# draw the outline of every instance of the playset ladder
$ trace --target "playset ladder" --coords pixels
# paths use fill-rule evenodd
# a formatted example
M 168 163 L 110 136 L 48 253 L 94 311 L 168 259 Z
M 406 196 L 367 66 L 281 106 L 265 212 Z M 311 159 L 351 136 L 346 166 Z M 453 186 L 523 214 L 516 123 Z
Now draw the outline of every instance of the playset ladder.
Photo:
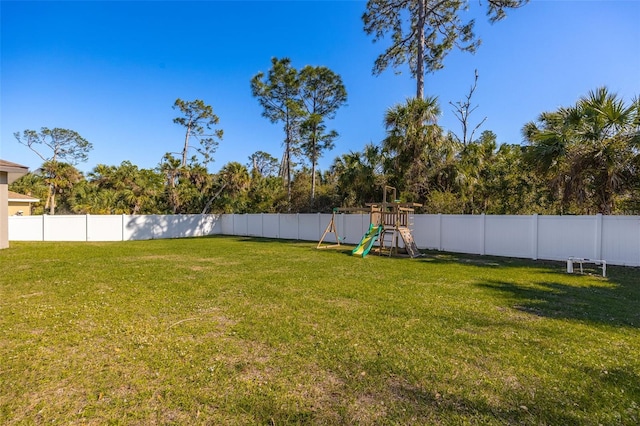
M 384 229 L 380 238 L 379 243 L 379 254 L 382 254 L 383 252 L 388 250 L 388 254 L 390 257 L 394 250 L 395 249 L 397 253 L 396 229 Z

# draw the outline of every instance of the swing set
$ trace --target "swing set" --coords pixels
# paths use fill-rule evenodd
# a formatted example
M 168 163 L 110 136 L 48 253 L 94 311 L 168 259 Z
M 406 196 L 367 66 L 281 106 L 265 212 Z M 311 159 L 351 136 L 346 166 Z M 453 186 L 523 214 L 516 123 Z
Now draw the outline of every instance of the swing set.
M 333 209 L 331 219 L 318 244 L 317 248 L 328 248 L 341 246 L 341 241 L 336 224 L 336 213 L 369 213 L 369 219 L 370 225 L 368 230 L 362 238 L 360 242 L 352 252 L 353 255 L 365 257 L 377 242 L 377 254 L 385 253 L 389 255 L 399 254 L 399 240 L 402 239 L 405 251 L 411 257 L 417 257 L 422 255 L 417 248 L 410 229 L 410 220 L 416 208 L 423 205 L 416 203 L 401 203 L 396 199 L 397 195 L 396 188 L 389 186 L 384 186 L 382 203 L 367 203 L 365 207 L 343 208 L 338 207 Z M 325 239 L 329 234 L 334 234 L 336 244 L 322 245 Z

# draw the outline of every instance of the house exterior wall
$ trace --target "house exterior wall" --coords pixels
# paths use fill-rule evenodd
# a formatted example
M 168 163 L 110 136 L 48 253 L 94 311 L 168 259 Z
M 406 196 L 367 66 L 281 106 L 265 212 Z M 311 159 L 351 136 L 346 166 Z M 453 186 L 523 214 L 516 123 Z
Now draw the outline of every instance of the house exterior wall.
M 8 218 L 9 214 L 8 209 L 8 173 L 6 172 L 0 171 L 0 249 L 4 249 L 9 247 L 8 236 Z
M 27 216 L 31 215 L 31 203 L 28 202 L 10 201 L 8 203 L 8 215 L 10 216 L 17 215 L 19 211 L 22 211 L 22 216 Z
M 1 159 L 0 160 L 0 249 L 4 249 L 9 247 L 9 226 L 8 222 L 9 218 L 9 210 L 8 206 L 9 200 L 9 196 L 8 185 L 28 172 L 28 168 L 24 166 Z

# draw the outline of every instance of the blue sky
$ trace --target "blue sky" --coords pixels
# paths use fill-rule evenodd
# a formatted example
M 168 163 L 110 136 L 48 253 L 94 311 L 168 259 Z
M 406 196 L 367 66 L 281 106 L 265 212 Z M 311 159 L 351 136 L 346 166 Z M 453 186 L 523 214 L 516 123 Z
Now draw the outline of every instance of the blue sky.
M 94 145 L 87 162 L 77 166 L 86 173 L 98 164 L 118 165 L 126 159 L 143 168 L 155 168 L 165 152 L 179 152 L 185 134 L 172 120 L 177 114 L 171 107 L 177 98 L 188 100 L 201 99 L 212 106 L 225 133 L 210 169 L 213 173 L 229 161 L 248 162 L 247 156 L 261 149 L 280 159 L 284 134 L 280 124 L 272 124 L 261 116 L 262 110 L 250 90 L 249 80 L 259 71 L 268 71 L 271 57 L 290 57 L 295 68 L 311 65 L 325 65 L 342 76 L 348 93 L 348 103 L 328 126 L 341 133 L 334 150 L 325 154 L 319 165 L 325 170 L 339 154 L 361 150 L 366 143 L 380 143 L 385 134 L 382 122 L 385 110 L 415 94 L 415 85 L 406 68 L 390 69 L 376 78 L 371 72 L 374 60 L 388 44 L 384 41 L 375 43 L 363 31 L 361 18 L 366 1 L 295 1 L 103 2 L 0 1 L 1 30 L 0 75 L 0 157 L 36 169 L 41 159 L 16 141 L 12 133 L 30 129 L 61 127 L 75 130 Z M 473 103 L 479 106 L 470 119 L 474 123 L 488 117 L 482 129 L 496 132 L 499 143 L 522 143 L 520 129 L 542 112 L 575 103 L 579 97 L 604 84 L 628 101 L 640 93 L 640 0 L 573 1 L 533 0 L 522 9 L 509 12 L 506 19 L 490 26 L 476 0 L 470 0 L 470 15 L 476 16 L 476 32 L 484 42 L 475 55 L 453 51 L 445 61 L 445 69 L 426 76 L 426 94 L 438 96 L 443 113 L 439 124 L 457 133 L 460 127 L 448 104 L 463 99 L 472 83 L 475 68 L 480 77 Z

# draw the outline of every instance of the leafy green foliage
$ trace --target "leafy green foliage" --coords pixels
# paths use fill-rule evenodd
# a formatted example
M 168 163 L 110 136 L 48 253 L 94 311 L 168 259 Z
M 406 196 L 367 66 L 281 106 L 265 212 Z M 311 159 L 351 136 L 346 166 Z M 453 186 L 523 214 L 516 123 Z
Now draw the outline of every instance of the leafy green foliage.
M 25 130 L 22 135 L 18 132 L 14 133 L 15 138 L 41 158 L 43 162 L 40 173 L 48 187 L 45 206 L 51 215 L 56 213 L 56 194 L 69 189 L 81 179 L 81 174 L 73 165 L 87 160 L 89 151 L 93 148 L 92 144 L 76 132 L 72 130 L 60 128 L 51 129 L 44 127 L 38 132 L 31 130 Z
M 180 110 L 181 116 L 174 118 L 173 122 L 182 126 L 185 128 L 185 138 L 182 152 L 181 167 L 187 167 L 187 158 L 190 146 L 190 137 L 198 140 L 200 146 L 195 149 L 200 155 L 205 166 L 209 163 L 213 161 L 213 156 L 223 136 L 223 129 L 213 129 L 213 127 L 219 123 L 219 117 L 213 112 L 213 108 L 209 105 L 205 104 L 202 100 L 197 99 L 193 101 L 185 101 L 178 99 L 174 102 L 173 109 Z M 197 157 L 192 157 L 192 163 L 197 163 Z
M 339 136 L 335 130 L 327 131 L 326 120 L 334 118 L 338 108 L 346 102 L 347 94 L 341 77 L 326 67 L 308 65 L 299 71 L 293 68 L 289 58 L 272 58 L 272 67 L 266 77 L 262 71 L 255 75 L 251 81 L 252 95 L 256 97 L 263 108 L 263 116 L 269 119 L 272 123 L 283 122 L 285 132 L 284 151 L 280 174 L 287 186 L 287 200 L 290 205 L 292 200 L 293 157 L 297 155 L 306 157 L 311 164 L 310 206 L 314 203 L 316 184 L 316 165 L 324 150 L 333 149 L 333 141 Z
M 341 77 L 326 67 L 314 67 L 307 65 L 300 71 L 299 76 L 301 83 L 300 97 L 306 111 L 306 115 L 300 127 L 300 132 L 302 141 L 301 148 L 303 153 L 311 163 L 311 205 L 315 200 L 316 178 L 316 168 L 318 160 L 322 155 L 323 151 L 330 150 L 334 147 L 334 140 L 339 136 L 335 130 L 327 131 L 325 121 L 334 118 L 338 108 L 347 102 L 347 93 Z
M 278 171 L 279 163 L 277 159 L 268 153 L 263 151 L 257 151 L 249 157 L 252 176 L 260 176 L 264 177 L 271 176 L 276 176 Z
M 76 164 L 87 160 L 89 151 L 93 148 L 92 144 L 76 132 L 72 130 L 60 128 L 56 128 L 50 129 L 44 126 L 39 132 L 32 130 L 26 130 L 21 134 L 15 131 L 14 135 L 18 142 L 26 146 L 35 153 L 45 162 L 49 161 L 53 163 L 62 162 L 66 162 L 70 164 Z
M 383 149 L 389 160 L 386 171 L 392 175 L 390 179 L 392 185 L 400 191 L 401 197 L 411 201 L 416 201 L 424 196 L 431 188 L 427 174 L 435 169 L 441 161 L 446 149 L 443 145 L 446 141 L 442 136 L 442 130 L 437 124 L 437 120 L 441 112 L 436 97 L 423 98 L 410 98 L 403 104 L 396 105 L 387 111 L 384 118 L 384 123 L 387 130 L 387 136 L 383 141 Z
M 639 114 L 640 108 L 637 98 L 628 105 L 603 86 L 581 98 L 575 106 L 541 114 L 536 123 L 526 124 L 522 132 L 530 145 L 527 150 L 527 161 L 547 180 L 549 190 L 560 213 L 599 213 L 610 214 L 616 210 L 616 203 L 630 197 L 638 184 L 637 174 L 638 142 L 640 138 Z
M 384 173 L 385 158 L 380 148 L 372 144 L 367 144 L 362 152 L 351 152 L 335 159 L 331 167 L 331 171 L 335 176 L 337 194 L 342 206 L 347 207 L 363 206 L 366 203 L 376 202 L 382 199 L 382 188 L 384 187 L 386 180 Z
M 75 187 L 70 200 L 71 208 L 75 213 L 92 214 L 152 214 L 157 211 L 163 189 L 161 176 L 153 171 L 146 169 L 141 169 L 127 161 L 123 161 L 120 166 L 110 166 L 99 164 L 88 175 L 87 179 Z
M 297 70 L 291 66 L 291 60 L 287 58 L 279 59 L 275 57 L 271 59 L 272 66 L 266 77 L 263 71 L 256 74 L 251 80 L 251 88 L 253 96 L 257 98 L 263 109 L 263 116 L 267 118 L 273 123 L 282 122 L 285 132 L 283 161 L 280 176 L 285 180 L 289 202 L 291 197 L 291 184 L 293 168 L 293 157 L 298 149 L 299 139 L 299 128 L 304 112 L 302 103 L 299 97 L 300 83 Z
M 640 208 L 640 102 L 636 97 L 629 105 L 605 88 L 597 89 L 579 100 L 575 106 L 542 113 L 537 121 L 528 124 L 522 129 L 529 146 L 499 143 L 497 135 L 487 129 L 475 140 L 457 137 L 439 126 L 440 107 L 436 97 L 411 98 L 390 108 L 384 115 L 386 137 L 378 144 L 366 144 L 363 150 L 339 155 L 326 171 L 318 170 L 313 164 L 333 143 L 334 131 L 327 130 L 325 119 L 330 120 L 346 99 L 339 77 L 323 67 L 304 67 L 305 80 L 286 60 L 276 60 L 272 73 L 297 79 L 297 92 L 290 94 L 299 114 L 292 129 L 296 139 L 290 153 L 297 158 L 308 154 L 311 166 L 289 162 L 290 182 L 280 172 L 287 170 L 287 165 L 266 152 L 258 151 L 249 157 L 248 165 L 229 161 L 214 175 L 195 157 L 184 167 L 180 158 L 167 153 L 156 170 L 143 170 L 126 161 L 119 166 L 99 165 L 85 177 L 72 164 L 45 162 L 42 168 L 14 182 L 10 188 L 15 191 L 33 195 L 44 201 L 34 209 L 37 214 L 51 207 L 51 183 L 55 186 L 56 204 L 62 213 L 112 214 L 329 212 L 336 206 L 354 207 L 381 200 L 384 184 L 396 187 L 402 200 L 421 203 L 423 213 L 478 214 L 639 213 Z M 272 80 L 263 76 L 253 82 L 257 90 Z M 265 112 L 280 120 L 265 97 Z M 471 112 L 469 96 L 460 106 L 461 110 Z

